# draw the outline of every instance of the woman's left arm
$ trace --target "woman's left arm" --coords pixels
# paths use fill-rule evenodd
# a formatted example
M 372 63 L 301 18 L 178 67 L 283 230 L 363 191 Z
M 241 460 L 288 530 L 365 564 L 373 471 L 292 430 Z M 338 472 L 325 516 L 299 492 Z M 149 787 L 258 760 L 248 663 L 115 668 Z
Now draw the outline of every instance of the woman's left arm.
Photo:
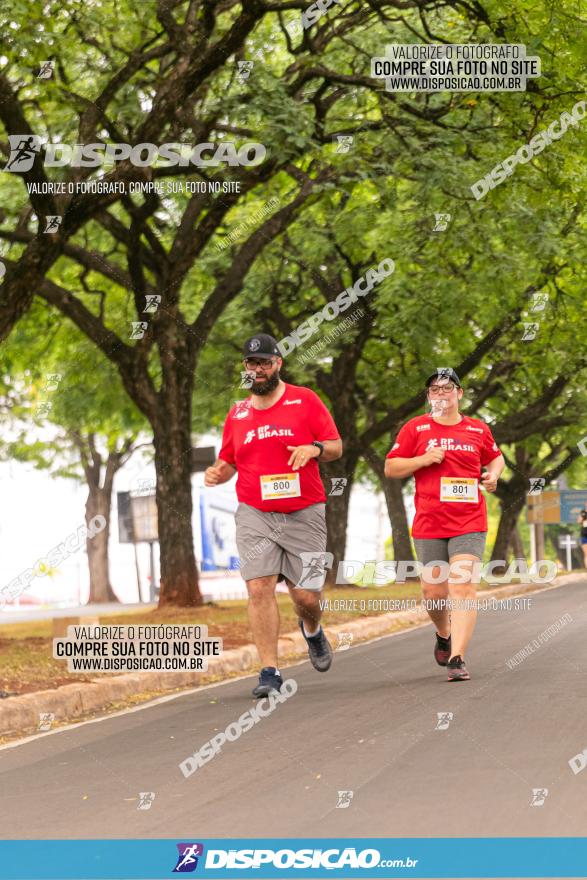
M 486 491 L 490 492 L 490 493 L 495 491 L 497 486 L 497 482 L 505 466 L 505 461 L 503 455 L 500 454 L 487 465 L 486 469 L 481 478 L 481 482 Z

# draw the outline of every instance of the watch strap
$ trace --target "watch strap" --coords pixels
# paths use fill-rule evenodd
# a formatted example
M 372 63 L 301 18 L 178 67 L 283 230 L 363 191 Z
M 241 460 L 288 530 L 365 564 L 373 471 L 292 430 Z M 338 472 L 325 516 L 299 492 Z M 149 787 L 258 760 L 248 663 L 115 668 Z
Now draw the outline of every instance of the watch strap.
M 319 441 L 313 441 L 312 444 L 313 445 L 319 448 L 320 452 L 319 456 L 317 457 L 319 458 L 321 457 L 323 453 L 325 448 L 324 444 Z

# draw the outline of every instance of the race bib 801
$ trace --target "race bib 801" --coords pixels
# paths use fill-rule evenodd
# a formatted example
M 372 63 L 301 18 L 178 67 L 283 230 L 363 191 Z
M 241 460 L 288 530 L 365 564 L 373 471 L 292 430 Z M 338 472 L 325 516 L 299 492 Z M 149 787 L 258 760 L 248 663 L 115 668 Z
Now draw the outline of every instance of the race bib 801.
M 441 477 L 440 494 L 440 498 L 441 502 L 463 502 L 474 503 L 478 502 L 478 480 L 475 478 L 463 478 Z

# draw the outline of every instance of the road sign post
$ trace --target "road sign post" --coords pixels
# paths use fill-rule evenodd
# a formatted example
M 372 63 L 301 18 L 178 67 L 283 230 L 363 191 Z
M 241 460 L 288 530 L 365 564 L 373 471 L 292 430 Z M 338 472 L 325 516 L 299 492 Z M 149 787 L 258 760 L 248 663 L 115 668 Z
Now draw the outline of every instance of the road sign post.
M 567 563 L 566 567 L 568 571 L 572 571 L 572 549 L 577 546 L 577 540 L 569 534 L 563 536 L 559 536 L 558 544 L 560 548 L 566 550 L 566 561 Z

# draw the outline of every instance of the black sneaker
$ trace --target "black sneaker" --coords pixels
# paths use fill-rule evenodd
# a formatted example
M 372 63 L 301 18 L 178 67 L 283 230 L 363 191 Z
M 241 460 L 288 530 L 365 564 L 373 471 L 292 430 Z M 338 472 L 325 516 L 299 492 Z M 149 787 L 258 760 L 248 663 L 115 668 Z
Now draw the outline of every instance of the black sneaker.
M 309 658 L 316 671 L 325 672 L 331 667 L 333 656 L 333 651 L 326 637 L 322 627 L 316 635 L 310 637 L 306 636 L 303 626 L 303 622 L 300 618 L 299 624 L 302 634 L 307 642 Z
M 263 698 L 268 696 L 271 692 L 275 691 L 279 692 L 283 683 L 283 679 L 278 670 L 274 667 L 264 667 L 259 674 L 259 682 L 252 692 L 253 696 L 257 698 Z
M 470 679 L 470 675 L 466 668 L 465 664 L 460 655 L 457 655 L 448 661 L 448 681 L 461 681 Z
M 436 633 L 436 643 L 434 651 L 434 656 L 437 663 L 442 666 L 447 666 L 450 657 L 451 649 L 451 637 L 445 638 Z

